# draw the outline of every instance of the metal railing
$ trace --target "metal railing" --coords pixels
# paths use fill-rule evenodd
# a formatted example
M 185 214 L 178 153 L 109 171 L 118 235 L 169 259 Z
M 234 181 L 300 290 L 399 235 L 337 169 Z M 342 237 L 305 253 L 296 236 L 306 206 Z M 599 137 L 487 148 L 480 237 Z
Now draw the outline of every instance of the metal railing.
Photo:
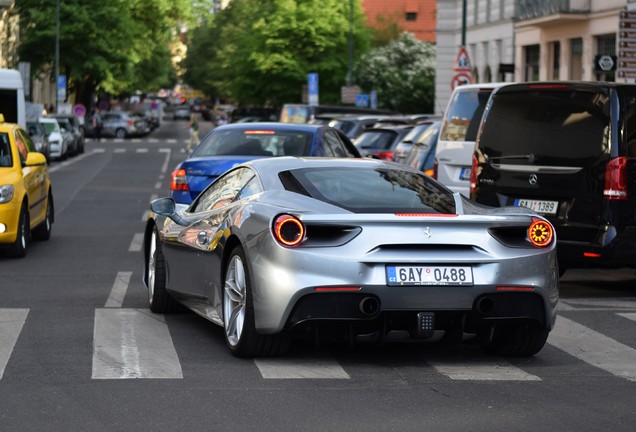
M 566 13 L 571 14 L 576 14 L 589 13 L 591 10 L 591 0 L 516 0 L 515 9 L 515 19 L 520 20 L 525 20 L 544 17 L 550 15 Z

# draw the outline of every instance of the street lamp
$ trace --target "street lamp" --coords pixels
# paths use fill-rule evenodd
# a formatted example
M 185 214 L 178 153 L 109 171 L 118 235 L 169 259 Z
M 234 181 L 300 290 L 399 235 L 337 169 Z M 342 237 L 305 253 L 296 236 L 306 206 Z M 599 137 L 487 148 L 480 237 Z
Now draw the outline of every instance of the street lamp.
M 58 92 L 59 70 L 59 44 L 60 22 L 60 0 L 56 0 L 56 21 L 55 44 L 55 112 L 58 112 Z

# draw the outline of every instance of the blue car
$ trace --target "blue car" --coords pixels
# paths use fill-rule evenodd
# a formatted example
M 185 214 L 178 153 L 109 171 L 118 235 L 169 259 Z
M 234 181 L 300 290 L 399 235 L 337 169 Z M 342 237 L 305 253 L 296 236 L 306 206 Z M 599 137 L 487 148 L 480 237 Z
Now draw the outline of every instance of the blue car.
M 358 151 L 346 135 L 339 130 L 325 125 L 317 125 L 264 122 L 265 123 L 235 123 L 217 127 L 207 135 L 187 159 L 179 164 L 173 172 L 171 180 L 171 196 L 178 204 L 189 204 L 210 184 L 221 174 L 238 164 L 254 159 L 267 157 L 288 156 L 351 157 L 361 157 Z

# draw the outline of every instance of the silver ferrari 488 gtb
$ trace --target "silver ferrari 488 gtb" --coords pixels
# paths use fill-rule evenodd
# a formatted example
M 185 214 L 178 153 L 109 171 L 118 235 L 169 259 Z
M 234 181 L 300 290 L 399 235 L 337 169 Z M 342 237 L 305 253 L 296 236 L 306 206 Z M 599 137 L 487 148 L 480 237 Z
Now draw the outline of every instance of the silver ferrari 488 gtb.
M 223 328 L 227 346 L 233 354 L 240 357 L 282 355 L 292 339 L 345 340 L 352 342 L 381 342 L 422 340 L 473 343 L 494 354 L 529 356 L 541 350 L 555 322 L 558 299 L 558 269 L 553 226 L 540 215 L 522 207 L 490 208 L 475 204 L 417 170 L 391 162 L 369 159 L 341 159 L 280 157 L 254 160 L 234 167 L 211 184 L 186 208 L 180 209 L 170 197 L 153 200 L 145 232 L 145 282 L 148 288 L 150 310 L 159 313 L 173 312 L 183 305 Z

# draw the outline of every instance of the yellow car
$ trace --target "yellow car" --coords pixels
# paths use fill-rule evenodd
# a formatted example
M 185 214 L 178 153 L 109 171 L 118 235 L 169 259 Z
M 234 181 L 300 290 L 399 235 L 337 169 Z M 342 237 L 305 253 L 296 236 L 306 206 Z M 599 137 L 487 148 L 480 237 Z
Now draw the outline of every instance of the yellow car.
M 54 209 L 51 185 L 45 155 L 35 152 L 35 147 L 30 137 L 18 124 L 4 123 L 4 116 L 0 113 L 0 246 L 7 247 L 11 256 L 22 257 L 26 255 L 27 246 L 31 238 L 39 240 L 48 240 L 51 234 L 52 224 L 54 220 Z

